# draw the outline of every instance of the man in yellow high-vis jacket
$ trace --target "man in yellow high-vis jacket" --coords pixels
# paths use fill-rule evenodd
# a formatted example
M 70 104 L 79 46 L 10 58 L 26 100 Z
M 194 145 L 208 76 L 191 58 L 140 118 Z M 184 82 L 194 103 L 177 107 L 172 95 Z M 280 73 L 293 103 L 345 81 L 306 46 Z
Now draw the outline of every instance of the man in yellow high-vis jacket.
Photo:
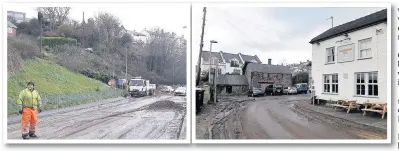
M 35 133 L 37 127 L 38 111 L 40 114 L 41 110 L 40 105 L 41 103 L 41 99 L 39 93 L 35 90 L 33 82 L 28 82 L 28 84 L 27 89 L 25 89 L 20 92 L 19 97 L 17 101 L 17 103 L 19 107 L 19 113 L 22 114 L 21 122 L 22 130 L 22 137 L 23 139 L 36 138 L 37 136 Z

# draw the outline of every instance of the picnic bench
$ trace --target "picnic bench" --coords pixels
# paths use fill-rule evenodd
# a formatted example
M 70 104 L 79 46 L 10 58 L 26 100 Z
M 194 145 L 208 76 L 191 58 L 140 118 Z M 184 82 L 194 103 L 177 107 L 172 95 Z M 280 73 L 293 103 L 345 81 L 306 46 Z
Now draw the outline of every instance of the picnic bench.
M 357 101 L 343 100 L 338 100 L 336 104 L 332 104 L 330 105 L 334 107 L 334 111 L 336 111 L 337 108 L 342 108 L 347 109 L 347 113 L 349 113 L 351 109 L 356 109 L 360 111 L 360 105 L 355 102 Z
M 363 116 L 365 116 L 367 112 L 375 112 L 381 114 L 382 114 L 382 119 L 384 119 L 385 115 L 385 114 L 387 111 L 387 103 L 380 101 L 367 101 L 365 104 L 365 108 L 361 110 L 363 111 Z

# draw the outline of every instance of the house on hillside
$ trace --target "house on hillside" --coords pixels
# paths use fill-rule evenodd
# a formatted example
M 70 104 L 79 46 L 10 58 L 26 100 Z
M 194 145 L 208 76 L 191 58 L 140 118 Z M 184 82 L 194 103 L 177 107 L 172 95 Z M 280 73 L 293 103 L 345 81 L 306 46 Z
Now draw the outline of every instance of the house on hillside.
M 245 62 L 260 63 L 262 63 L 259 58 L 255 54 L 254 56 L 246 55 L 240 53 L 236 54 L 228 53 L 220 51 L 221 52 L 214 52 L 210 53 L 209 51 L 203 51 L 201 54 L 201 71 L 209 71 L 210 65 L 212 69 L 216 68 L 215 64 L 219 65 L 218 66 L 218 74 L 235 74 L 242 75 L 242 66 L 243 66 Z
M 16 22 L 16 23 L 20 24 L 19 23 L 26 21 L 26 13 L 22 12 L 12 11 L 7 11 L 7 16 L 10 17 L 14 18 Z
M 314 82 L 315 92 L 318 99 L 335 101 L 343 99 L 356 100 L 359 104 L 369 100 L 380 100 L 389 101 L 386 94 L 387 90 L 387 66 L 388 33 L 391 32 L 387 30 L 387 9 L 385 9 L 374 13 L 332 28 L 311 39 L 312 49 L 312 77 Z
M 292 86 L 292 75 L 291 70 L 288 66 L 276 65 L 272 65 L 271 63 L 271 59 L 269 59 L 268 64 L 262 64 L 256 63 L 246 62 L 243 67 L 243 74 L 245 75 L 248 82 L 249 87 L 253 87 L 262 88 L 263 91 L 267 85 L 274 84 L 280 84 L 284 86 L 285 87 Z
M 16 29 L 18 28 L 14 25 L 14 24 L 9 21 L 7 21 L 7 36 L 10 37 L 15 37 L 17 33 Z

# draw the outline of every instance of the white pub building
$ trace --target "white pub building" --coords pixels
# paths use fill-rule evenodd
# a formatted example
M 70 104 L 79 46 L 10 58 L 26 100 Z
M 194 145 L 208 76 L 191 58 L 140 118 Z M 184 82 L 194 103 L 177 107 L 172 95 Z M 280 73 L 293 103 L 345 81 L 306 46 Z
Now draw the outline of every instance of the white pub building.
M 328 101 L 329 100 L 334 101 L 347 99 L 354 100 L 361 104 L 369 100 L 387 101 L 387 41 L 388 36 L 387 25 L 387 10 L 385 9 L 380 11 L 341 25 L 332 28 L 319 35 L 311 40 L 312 48 L 312 81 L 315 91 L 316 98 L 322 100 Z

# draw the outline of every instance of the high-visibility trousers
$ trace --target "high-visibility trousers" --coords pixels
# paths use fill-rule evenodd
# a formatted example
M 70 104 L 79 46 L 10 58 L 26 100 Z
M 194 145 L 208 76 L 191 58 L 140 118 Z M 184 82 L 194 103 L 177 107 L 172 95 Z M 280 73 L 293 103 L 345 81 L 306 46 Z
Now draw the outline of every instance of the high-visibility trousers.
M 22 130 L 22 134 L 34 133 L 37 127 L 38 111 L 34 109 L 28 107 L 24 107 L 23 109 L 21 122 Z

